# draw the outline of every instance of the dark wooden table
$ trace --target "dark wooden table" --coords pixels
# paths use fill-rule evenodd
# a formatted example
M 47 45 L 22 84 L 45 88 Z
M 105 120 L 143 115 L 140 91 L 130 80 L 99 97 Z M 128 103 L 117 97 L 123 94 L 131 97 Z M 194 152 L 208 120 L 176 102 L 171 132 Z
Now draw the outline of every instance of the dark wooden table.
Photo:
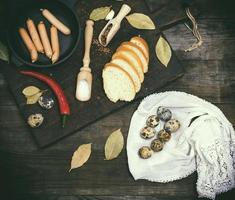
M 197 198 L 196 187 L 197 173 L 181 180 L 166 184 L 152 183 L 145 181 L 134 181 L 128 170 L 126 151 L 124 150 L 118 159 L 108 162 L 104 160 L 103 146 L 108 135 L 114 130 L 121 127 L 126 139 L 130 120 L 139 103 L 135 103 L 73 135 L 46 149 L 38 150 L 30 135 L 26 126 L 19 113 L 2 74 L 0 74 L 0 192 L 0 200 L 49 200 L 108 199 L 126 199 L 131 200 L 156 199 L 160 200 L 173 199 L 189 200 Z M 235 14 L 233 4 L 225 0 L 219 2 L 199 0 L 201 14 L 198 19 L 199 27 L 204 43 L 201 48 L 189 53 L 185 53 L 184 49 L 190 46 L 195 40 L 183 24 L 178 25 L 164 32 L 176 53 L 185 67 L 185 75 L 181 78 L 165 87 L 160 91 L 173 90 L 184 91 L 196 95 L 213 103 L 220 108 L 235 126 Z M 93 151 L 89 162 L 83 167 L 68 173 L 71 157 L 75 149 L 81 144 L 93 142 Z M 217 197 L 220 199 L 233 199 L 235 195 L 235 189 Z

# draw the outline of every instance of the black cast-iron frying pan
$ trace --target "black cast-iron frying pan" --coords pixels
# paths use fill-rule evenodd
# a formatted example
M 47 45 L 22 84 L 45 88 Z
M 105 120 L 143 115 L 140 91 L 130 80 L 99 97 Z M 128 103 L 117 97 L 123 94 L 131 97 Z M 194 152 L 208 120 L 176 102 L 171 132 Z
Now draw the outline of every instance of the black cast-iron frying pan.
M 59 64 L 63 62 L 70 57 L 76 48 L 78 44 L 80 36 L 80 27 L 77 15 L 74 11 L 74 5 L 77 0 L 36 0 L 25 0 L 22 2 L 13 9 L 11 9 L 11 13 L 9 13 L 9 25 L 7 33 L 7 37 L 8 43 L 12 53 L 13 59 L 19 63 L 16 65 L 27 65 L 33 67 L 51 67 Z M 31 62 L 30 55 L 20 36 L 18 32 L 19 27 L 27 28 L 26 23 L 26 19 L 30 18 L 34 21 L 36 26 L 40 21 L 44 22 L 47 28 L 47 33 L 50 38 L 50 22 L 42 15 L 40 9 L 45 8 L 49 10 L 60 20 L 71 29 L 71 35 L 65 35 L 59 31 L 60 51 L 60 58 L 56 63 L 52 64 L 50 59 L 43 54 L 39 53 L 38 61 L 34 63 Z

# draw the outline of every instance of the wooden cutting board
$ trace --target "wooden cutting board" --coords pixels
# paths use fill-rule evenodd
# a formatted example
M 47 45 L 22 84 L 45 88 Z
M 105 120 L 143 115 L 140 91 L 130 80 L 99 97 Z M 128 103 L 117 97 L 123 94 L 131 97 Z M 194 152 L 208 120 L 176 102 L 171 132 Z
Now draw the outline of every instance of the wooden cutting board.
M 94 80 L 93 83 L 93 91 L 91 100 L 88 102 L 78 102 L 75 98 L 75 86 L 77 73 L 82 65 L 84 33 L 82 29 L 82 36 L 78 48 L 70 59 L 61 65 L 53 68 L 37 69 L 33 69 L 26 66 L 20 66 L 16 67 L 14 64 L 0 63 L 1 68 L 8 83 L 10 89 L 26 122 L 29 115 L 35 113 L 41 113 L 44 115 L 45 119 L 44 123 L 38 128 L 29 128 L 35 140 L 39 147 L 44 147 L 57 141 L 62 138 L 71 134 L 118 110 L 129 104 L 126 102 L 113 103 L 109 101 L 104 92 L 102 84 L 102 79 L 101 75 L 104 64 L 110 61 L 112 55 L 121 42 L 129 40 L 132 36 L 141 35 L 148 42 L 150 49 L 150 60 L 149 71 L 146 75 L 141 90 L 137 95 L 135 100 L 140 99 L 152 93 L 157 92 L 158 89 L 167 83 L 179 77 L 183 74 L 183 68 L 174 53 L 167 68 L 160 64 L 156 57 L 154 49 L 157 40 L 161 33 L 159 30 L 149 31 L 137 30 L 133 28 L 125 21 L 122 25 L 122 27 L 111 43 L 107 52 L 103 52 L 96 42 L 99 33 L 105 24 L 105 21 L 100 21 L 95 24 L 94 31 L 94 37 L 93 44 L 91 48 L 91 66 Z M 21 69 L 27 69 L 39 71 L 50 76 L 60 83 L 65 92 L 65 94 L 68 98 L 71 109 L 71 114 L 68 120 L 65 128 L 61 128 L 61 120 L 57 104 L 50 110 L 43 110 L 38 104 L 30 105 L 26 105 L 26 100 L 22 93 L 23 88 L 32 85 L 39 87 L 41 89 L 48 89 L 48 87 L 42 82 L 30 77 L 22 76 L 17 71 Z M 82 27 L 85 27 L 85 21 L 91 10 L 91 1 L 81 1 L 78 7 L 78 13 Z M 136 3 L 130 1 L 130 5 L 134 7 L 136 11 L 142 12 L 143 8 L 138 9 Z M 122 4 L 115 2 L 114 9 L 118 9 Z M 55 99 L 55 97 L 50 90 L 46 93 Z M 96 7 L 100 6 L 98 2 Z M 145 13 L 147 9 L 145 6 Z

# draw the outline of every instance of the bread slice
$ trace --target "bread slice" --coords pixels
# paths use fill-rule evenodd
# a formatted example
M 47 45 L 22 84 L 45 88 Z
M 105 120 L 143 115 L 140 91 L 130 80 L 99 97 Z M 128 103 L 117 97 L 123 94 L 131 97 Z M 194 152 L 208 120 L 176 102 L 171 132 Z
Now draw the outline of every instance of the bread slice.
M 113 102 L 117 102 L 118 100 L 129 101 L 133 100 L 135 96 L 135 87 L 133 82 L 128 73 L 124 70 L 119 67 L 118 67 L 111 64 L 105 66 L 102 73 L 103 81 L 103 87 L 106 94 L 109 99 Z
M 121 45 L 121 47 L 124 47 L 130 50 L 131 50 L 136 53 L 136 54 L 139 58 L 142 64 L 144 73 L 146 73 L 148 70 L 148 59 L 145 55 L 142 49 L 137 45 L 131 42 L 123 42 Z
M 138 75 L 138 73 L 135 68 L 126 61 L 121 57 L 117 57 L 115 58 L 110 62 L 115 66 L 117 66 L 121 68 L 127 72 L 129 74 L 133 81 L 135 86 L 135 91 L 137 92 L 139 91 L 141 87 L 141 83 L 140 79 Z M 108 64 L 110 64 L 109 62 Z
M 123 57 L 127 60 L 129 61 L 136 70 L 137 71 L 140 78 L 141 83 L 143 82 L 144 78 L 144 74 L 142 68 L 142 64 L 140 60 L 136 54 L 129 50 L 125 48 L 121 48 L 123 49 L 118 49 L 118 50 L 112 57 L 112 59 L 114 59 L 118 57 Z
M 140 47 L 143 51 L 143 52 L 145 55 L 149 63 L 149 48 L 147 42 L 142 38 L 138 36 L 134 36 L 136 37 L 132 37 L 130 41 L 131 42 L 135 44 Z

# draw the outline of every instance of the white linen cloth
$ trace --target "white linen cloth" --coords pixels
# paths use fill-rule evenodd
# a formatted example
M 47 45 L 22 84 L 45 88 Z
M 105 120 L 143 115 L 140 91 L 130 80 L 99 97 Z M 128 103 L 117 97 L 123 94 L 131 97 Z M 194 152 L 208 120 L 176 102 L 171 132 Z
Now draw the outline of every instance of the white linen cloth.
M 127 152 L 129 169 L 135 180 L 140 179 L 145 179 L 156 182 L 168 182 L 184 178 L 192 173 L 196 170 L 198 174 L 197 187 L 198 196 L 214 199 L 216 195 L 234 188 L 235 184 L 235 133 L 232 124 L 226 118 L 219 108 L 204 100 L 192 95 L 182 92 L 171 91 L 169 92 L 159 93 L 148 96 L 142 101 L 132 117 L 129 130 L 127 142 Z M 163 150 L 155 153 L 148 159 L 141 159 L 138 155 L 139 148 L 143 146 L 150 146 L 151 140 L 146 140 L 141 138 L 139 132 L 146 125 L 146 120 L 150 115 L 155 114 L 159 106 L 163 106 L 171 110 L 174 118 L 179 120 L 181 124 L 180 128 L 177 132 L 173 133 L 171 139 L 165 143 Z M 160 122 L 156 129 L 158 131 L 163 128 L 164 123 Z M 190 126 L 191 119 L 198 116 L 200 116 L 193 121 Z

